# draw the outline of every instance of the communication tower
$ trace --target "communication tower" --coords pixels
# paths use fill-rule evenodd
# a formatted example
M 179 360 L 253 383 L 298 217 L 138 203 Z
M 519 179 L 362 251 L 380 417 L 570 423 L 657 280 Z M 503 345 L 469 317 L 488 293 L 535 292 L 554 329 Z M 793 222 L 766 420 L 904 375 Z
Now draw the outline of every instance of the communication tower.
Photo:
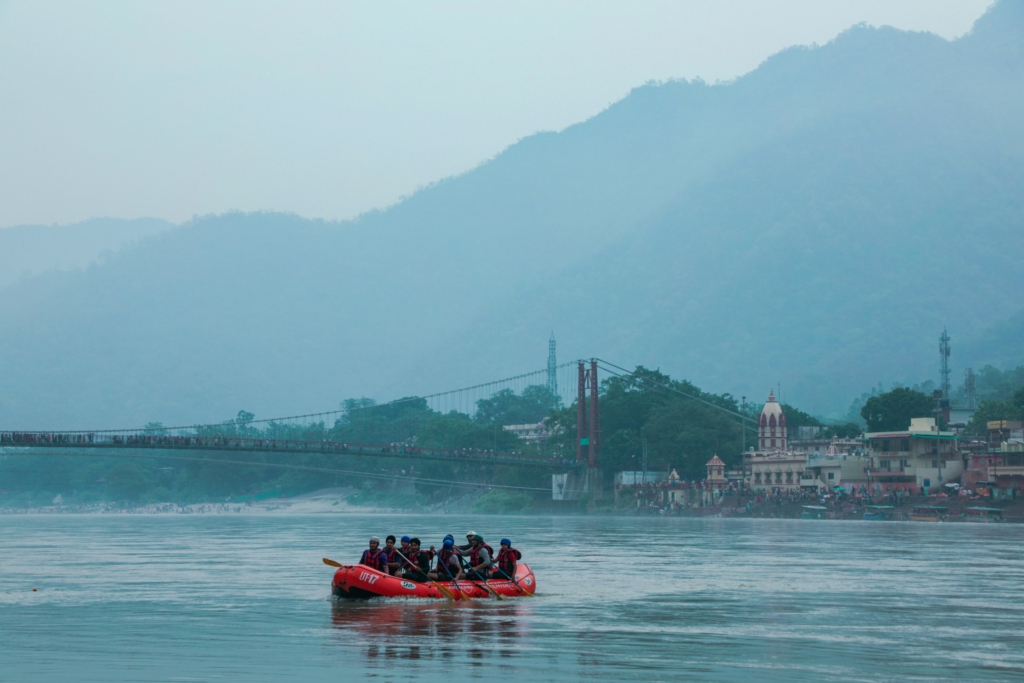
M 965 381 L 964 381 L 967 409 L 974 410 L 977 408 L 976 398 L 975 379 L 972 368 L 967 368 L 965 372 Z
M 950 396 L 950 375 L 949 360 L 951 351 L 950 348 L 950 338 L 945 328 L 940 338 L 940 364 L 942 398 L 948 400 Z
M 549 352 L 547 366 L 547 383 L 550 393 L 555 396 L 558 396 L 557 375 L 556 342 L 553 331 L 549 341 Z

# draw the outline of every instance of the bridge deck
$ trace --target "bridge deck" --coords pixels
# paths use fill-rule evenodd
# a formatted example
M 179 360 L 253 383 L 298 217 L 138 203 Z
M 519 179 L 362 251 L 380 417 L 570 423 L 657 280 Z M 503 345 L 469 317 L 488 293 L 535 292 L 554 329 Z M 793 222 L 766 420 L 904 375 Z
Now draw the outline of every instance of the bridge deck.
M 70 451 L 93 450 L 147 450 L 245 452 L 347 455 L 446 461 L 480 464 L 496 464 L 551 469 L 564 469 L 579 464 L 572 460 L 468 449 L 440 449 L 416 447 L 403 444 L 379 445 L 321 441 L 188 436 L 130 435 L 38 432 L 0 432 L 0 448 L 17 451 L 42 449 Z

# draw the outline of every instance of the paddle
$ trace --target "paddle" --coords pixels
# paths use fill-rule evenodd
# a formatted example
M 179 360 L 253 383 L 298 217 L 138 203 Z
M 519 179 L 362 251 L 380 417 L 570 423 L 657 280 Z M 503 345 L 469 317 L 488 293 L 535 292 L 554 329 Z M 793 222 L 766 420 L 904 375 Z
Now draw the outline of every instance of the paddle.
M 459 590 L 460 595 L 464 597 L 467 600 L 471 600 L 470 596 L 466 592 L 462 590 L 447 566 L 447 562 L 441 562 L 439 557 L 438 564 L 444 566 L 445 572 L 448 574 L 456 588 Z
M 339 568 L 343 566 L 343 565 L 333 560 L 327 558 L 323 558 L 323 563 L 329 566 L 337 567 Z
M 453 593 L 438 583 L 433 581 L 431 582 L 438 590 L 440 592 L 453 601 L 457 600 Z M 396 549 L 395 551 L 403 560 L 417 571 L 421 571 L 416 565 L 399 551 Z
M 486 579 L 480 579 L 482 583 L 485 589 L 495 596 L 499 600 L 504 600 L 504 596 L 503 596 L 487 584 Z M 477 585 L 475 581 L 470 578 L 469 580 L 473 585 Z M 468 567 L 464 566 L 464 569 L 468 569 L 472 570 L 472 567 Z M 459 553 L 460 563 L 463 556 Z M 468 565 L 468 561 L 464 564 Z

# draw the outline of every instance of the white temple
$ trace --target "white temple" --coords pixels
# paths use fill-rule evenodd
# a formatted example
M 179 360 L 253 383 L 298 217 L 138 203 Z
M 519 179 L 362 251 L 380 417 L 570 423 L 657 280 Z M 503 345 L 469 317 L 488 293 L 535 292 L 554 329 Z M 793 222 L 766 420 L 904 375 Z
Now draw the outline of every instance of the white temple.
M 780 450 L 785 451 L 788 443 L 786 419 L 784 414 L 772 391 L 771 391 L 762 411 L 759 421 L 759 450 L 764 451 Z

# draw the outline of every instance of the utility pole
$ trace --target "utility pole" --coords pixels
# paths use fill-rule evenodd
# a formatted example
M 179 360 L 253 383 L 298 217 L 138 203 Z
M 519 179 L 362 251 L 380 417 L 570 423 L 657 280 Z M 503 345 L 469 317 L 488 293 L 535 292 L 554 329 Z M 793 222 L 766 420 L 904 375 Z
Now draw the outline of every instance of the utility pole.
M 745 454 L 746 451 L 745 439 L 746 431 L 746 421 L 745 417 L 741 420 L 742 442 L 742 449 Z M 746 415 L 745 408 L 746 403 L 745 396 L 741 396 L 742 405 L 742 409 L 741 411 L 744 416 Z
M 547 382 L 549 392 L 554 396 L 558 396 L 557 377 L 556 342 L 553 331 L 549 340 L 549 352 L 547 366 Z
M 647 447 L 646 440 L 645 437 L 642 441 L 642 469 L 643 473 L 642 478 L 642 483 L 644 494 L 644 504 L 645 510 L 648 506 L 648 493 L 646 477 L 647 469 Z
M 936 436 L 934 453 L 937 457 L 938 485 L 940 487 L 939 491 L 941 494 L 942 478 L 942 464 L 941 441 L 941 429 L 940 422 L 942 415 L 942 406 L 943 394 L 942 390 L 936 390 L 933 394 L 936 404 L 935 408 Z

